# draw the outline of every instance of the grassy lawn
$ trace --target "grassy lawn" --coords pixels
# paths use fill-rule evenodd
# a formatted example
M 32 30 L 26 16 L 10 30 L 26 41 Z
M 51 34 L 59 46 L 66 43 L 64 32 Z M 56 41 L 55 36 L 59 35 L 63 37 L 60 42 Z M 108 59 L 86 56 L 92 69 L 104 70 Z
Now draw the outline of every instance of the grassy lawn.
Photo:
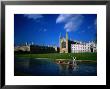
M 77 58 L 77 60 L 95 60 L 96 62 L 97 58 L 97 53 L 49 53 L 47 54 L 15 54 L 15 57 L 20 58 L 43 58 L 56 59 L 67 59 L 71 60 L 73 56 Z

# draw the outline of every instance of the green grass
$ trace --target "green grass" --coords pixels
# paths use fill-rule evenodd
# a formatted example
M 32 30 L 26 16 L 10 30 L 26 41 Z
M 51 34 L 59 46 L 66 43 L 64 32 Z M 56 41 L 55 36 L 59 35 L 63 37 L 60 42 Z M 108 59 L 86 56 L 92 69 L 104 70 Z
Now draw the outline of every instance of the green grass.
M 68 60 L 72 59 L 73 55 L 74 56 L 78 59 L 76 60 L 95 60 L 96 62 L 97 58 L 97 53 L 49 53 L 47 54 L 15 54 L 15 57 L 20 58 L 43 58 L 56 59 L 70 59 Z

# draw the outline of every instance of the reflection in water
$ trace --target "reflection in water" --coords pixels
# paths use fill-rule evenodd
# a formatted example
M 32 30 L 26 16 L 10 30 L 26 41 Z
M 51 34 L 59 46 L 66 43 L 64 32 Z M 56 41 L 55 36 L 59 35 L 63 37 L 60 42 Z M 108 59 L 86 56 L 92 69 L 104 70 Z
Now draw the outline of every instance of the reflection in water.
M 59 71 L 61 75 L 67 75 L 67 69 L 68 69 L 66 65 L 62 64 L 59 64 Z
M 14 75 L 17 76 L 22 75 L 27 76 L 25 75 L 32 76 L 96 76 L 97 74 L 97 64 L 92 62 L 76 62 L 75 60 L 75 63 L 72 59 L 72 61 L 56 61 L 49 59 L 27 59 L 15 58 L 14 69 Z
M 74 61 L 63 62 L 65 61 L 57 63 L 58 65 L 59 63 L 60 74 L 63 75 L 72 75 L 73 71 L 75 71 L 77 68 L 78 67 L 76 61 L 72 60 Z

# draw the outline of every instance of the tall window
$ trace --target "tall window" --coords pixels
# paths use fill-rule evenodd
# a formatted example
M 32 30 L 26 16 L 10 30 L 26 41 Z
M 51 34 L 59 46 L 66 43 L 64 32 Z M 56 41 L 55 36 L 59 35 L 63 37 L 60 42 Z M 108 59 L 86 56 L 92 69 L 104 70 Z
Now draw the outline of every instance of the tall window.
M 66 42 L 62 42 L 62 48 L 66 48 Z

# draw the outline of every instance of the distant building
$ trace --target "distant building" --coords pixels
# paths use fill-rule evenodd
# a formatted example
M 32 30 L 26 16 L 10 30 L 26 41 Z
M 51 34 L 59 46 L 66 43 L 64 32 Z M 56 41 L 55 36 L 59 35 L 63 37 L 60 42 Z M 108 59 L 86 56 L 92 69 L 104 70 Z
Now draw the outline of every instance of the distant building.
M 54 48 L 56 52 L 59 52 L 59 47 L 55 46 L 52 47 Z
M 78 43 L 68 39 L 68 33 L 66 31 L 66 38 L 62 37 L 60 33 L 59 41 L 60 53 L 71 53 L 71 44 L 73 44 Z
M 69 46 L 68 43 L 68 34 L 66 32 L 66 39 L 61 37 L 61 35 L 59 41 L 60 39 L 60 53 L 68 53 Z
M 95 42 L 83 43 L 80 42 L 80 44 L 71 44 L 71 51 L 72 53 L 76 53 L 89 52 L 97 52 L 97 46 Z
M 84 42 L 78 41 L 72 41 L 68 39 L 68 34 L 66 31 L 66 38 L 65 38 L 60 35 L 59 40 L 60 53 L 76 53 L 89 52 L 97 52 L 97 44 L 94 42 L 82 43 Z
M 26 43 L 25 45 L 20 46 L 16 46 L 14 49 L 15 53 L 55 53 L 59 52 L 59 48 L 55 46 L 45 46 L 35 45 L 31 44 L 31 45 Z
M 19 51 L 26 52 L 30 52 L 30 46 L 26 45 L 27 46 L 23 45 L 25 46 L 16 46 L 14 49 L 15 52 Z
M 68 34 L 66 31 L 66 38 L 65 38 L 60 35 L 59 40 L 59 47 L 55 46 L 48 46 L 50 45 L 46 46 L 42 45 L 43 46 L 39 45 L 35 45 L 33 42 L 30 44 L 27 43 L 27 41 L 25 45 L 17 46 L 14 48 L 14 51 L 19 53 L 20 52 L 21 53 L 22 52 L 26 53 L 24 52 L 33 53 L 75 53 L 90 52 L 97 52 L 97 44 L 95 42 L 91 42 L 85 43 L 78 41 L 73 41 L 68 39 Z

